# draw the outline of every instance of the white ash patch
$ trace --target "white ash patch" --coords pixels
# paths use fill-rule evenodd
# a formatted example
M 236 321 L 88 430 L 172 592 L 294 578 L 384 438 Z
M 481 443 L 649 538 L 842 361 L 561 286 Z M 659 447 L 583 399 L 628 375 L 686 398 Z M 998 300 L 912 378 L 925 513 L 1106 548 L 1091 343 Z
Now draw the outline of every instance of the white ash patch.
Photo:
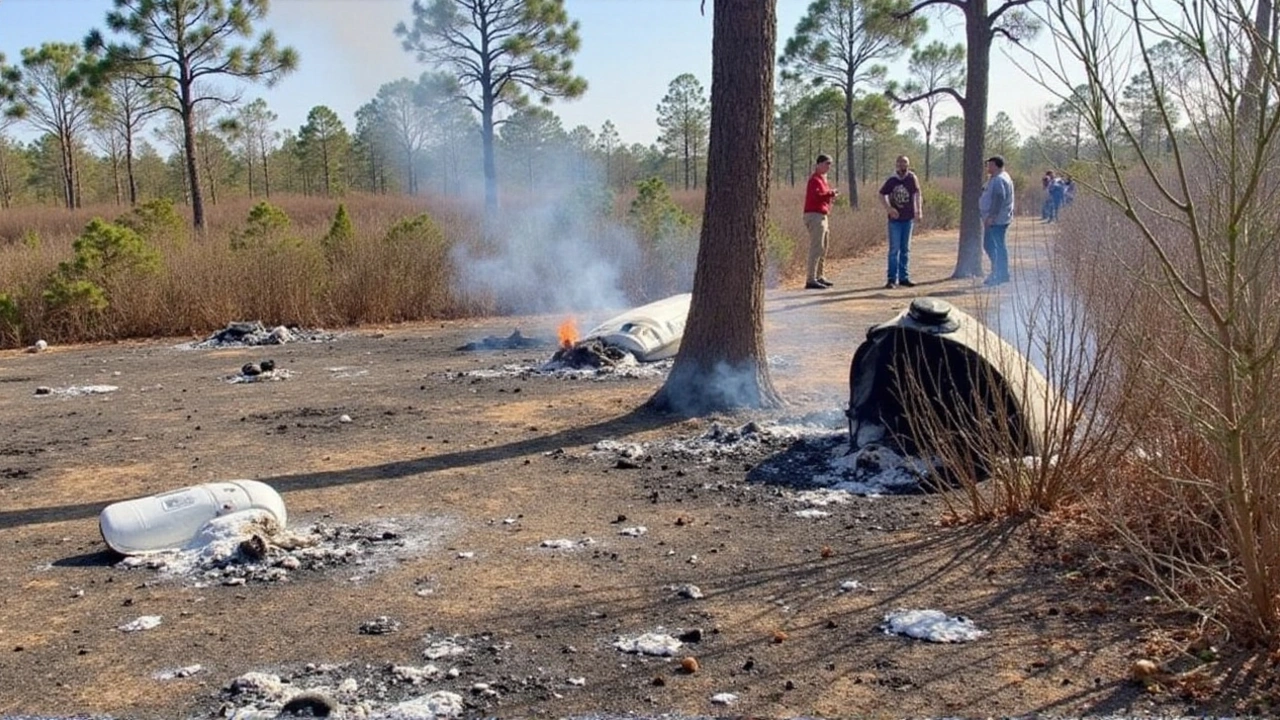
M 168 576 L 192 580 L 201 585 L 212 583 L 234 584 L 286 581 L 292 572 L 303 571 L 313 572 L 355 567 L 361 572 L 349 579 L 357 582 L 403 559 L 421 556 L 450 531 L 453 523 L 449 519 L 420 517 L 382 520 L 352 525 L 316 523 L 296 531 L 284 531 L 268 512 L 250 510 L 212 519 L 184 549 L 127 557 L 115 566 L 122 569 L 147 568 Z
M 985 631 L 978 629 L 972 620 L 961 616 L 951 617 L 939 610 L 925 609 L 921 610 L 896 610 L 885 615 L 882 628 L 886 634 L 897 634 L 938 643 L 953 643 L 973 641 L 986 635 Z
M 786 421 L 752 421 L 736 427 L 713 421 L 700 435 L 647 442 L 632 442 L 610 439 L 598 440 L 587 455 L 592 460 L 619 463 L 620 467 L 660 457 L 709 464 L 735 459 L 752 466 L 746 478 L 750 481 L 789 486 L 821 494 L 796 495 L 792 498 L 809 506 L 826 506 L 857 496 L 875 496 L 919 492 L 940 462 L 902 455 L 887 445 L 873 444 L 850 451 L 847 428 L 834 426 L 836 413 L 817 413 Z M 804 514 L 817 518 L 816 512 Z
M 828 517 L 832 514 L 830 512 L 814 508 L 807 508 L 800 510 L 794 511 L 794 515 L 803 519 L 819 519 Z
M 602 381 L 626 379 L 664 378 L 673 363 L 670 359 L 647 363 L 637 362 L 633 356 L 627 355 L 628 360 L 621 361 L 616 364 L 597 368 L 574 368 L 554 363 L 534 364 L 505 364 L 495 367 L 446 373 L 447 378 L 456 380 L 529 379 L 541 377 L 573 381 L 583 380 L 592 381 Z
M 545 364 L 538 369 L 540 374 L 566 380 L 598 380 L 614 378 L 637 379 L 665 377 L 674 363 L 672 359 L 641 363 L 632 354 L 623 352 L 621 359 L 613 363 L 596 367 L 576 367 L 552 361 Z
M 714 704 L 728 706 L 737 702 L 738 698 L 736 694 L 725 692 L 712 695 L 710 701 Z
M 648 445 L 644 443 L 624 442 L 610 439 L 605 439 L 598 442 L 593 445 L 589 455 L 594 458 L 621 459 L 636 461 L 642 461 L 649 457 Z
M 71 386 L 58 388 L 45 386 L 37 387 L 34 394 L 38 397 L 51 396 L 75 397 L 113 393 L 119 390 L 118 386 L 106 384 L 86 385 Z
M 369 373 L 368 369 L 341 366 L 339 367 L 331 367 L 326 369 L 331 373 L 331 379 L 343 379 L 367 376 Z
M 459 643 L 455 637 L 451 637 L 437 640 L 426 639 L 428 643 L 426 648 L 422 652 L 423 657 L 429 660 L 437 660 L 464 655 L 467 652 L 466 647 Z
M 148 616 L 141 616 L 131 621 L 118 626 L 117 629 L 123 632 L 137 632 L 149 630 L 159 627 L 162 623 L 162 616 L 146 615 Z
M 243 673 L 221 686 L 216 696 L 219 707 L 217 717 L 263 720 L 285 717 L 309 717 L 360 718 L 367 720 L 422 720 L 458 717 L 468 712 L 473 715 L 510 689 L 509 681 L 498 677 L 476 677 L 474 668 L 468 659 L 467 666 L 474 669 L 464 675 L 457 667 L 444 670 L 435 664 L 375 664 L 355 663 L 329 664 L 307 663 L 304 667 L 263 669 Z M 438 645 L 465 649 L 473 645 L 486 648 L 485 656 L 510 651 L 511 643 L 498 642 L 488 634 L 467 637 L 455 636 L 424 637 L 428 647 Z M 562 676 L 547 675 L 536 687 L 562 686 Z
M 391 669 L 392 676 L 398 681 L 414 685 L 418 685 L 441 676 L 442 672 L 438 667 L 432 664 L 428 664 L 423 666 L 393 666 Z
M 434 720 L 438 718 L 451 718 L 460 717 L 464 710 L 463 698 L 456 693 L 445 691 L 438 691 L 428 695 L 404 701 L 371 716 L 372 720 Z
M 656 656 L 672 656 L 684 645 L 679 639 L 661 632 L 647 632 L 636 636 L 621 636 L 613 643 L 613 647 L 627 653 Z
M 633 537 L 640 537 L 646 535 L 649 529 L 645 526 L 635 526 L 633 527 L 629 527 L 623 528 L 618 531 L 618 534 L 622 536 Z
M 595 544 L 594 539 L 588 537 L 577 540 L 563 538 L 559 539 L 551 539 L 540 541 L 539 548 L 561 550 L 574 550 L 584 548 Z
M 180 344 L 178 349 L 210 349 L 236 347 L 278 345 L 295 342 L 326 342 L 334 340 L 338 335 L 322 330 L 280 325 L 268 328 L 260 322 L 238 322 L 230 322 L 224 329 L 215 332 L 202 341 Z
M 823 507 L 848 503 L 852 497 L 848 492 L 826 488 L 817 488 L 788 494 L 789 498 L 810 507 Z

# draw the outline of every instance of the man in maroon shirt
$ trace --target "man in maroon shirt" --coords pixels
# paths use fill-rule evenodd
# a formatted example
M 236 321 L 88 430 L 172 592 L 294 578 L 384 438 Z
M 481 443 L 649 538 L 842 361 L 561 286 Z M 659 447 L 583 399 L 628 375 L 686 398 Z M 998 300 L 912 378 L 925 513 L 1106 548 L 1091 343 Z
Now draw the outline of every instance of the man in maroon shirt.
M 908 156 L 902 155 L 895 160 L 896 173 L 888 178 L 880 188 L 879 193 L 888 215 L 887 230 L 889 251 L 888 256 L 886 289 L 892 289 L 898 286 L 912 287 L 916 284 L 910 280 L 909 266 L 910 248 L 913 226 L 916 221 L 922 220 L 921 190 L 917 176 L 910 169 L 910 162 Z
M 805 289 L 825 289 L 833 284 L 824 277 L 824 266 L 829 234 L 828 218 L 833 201 L 840 193 L 828 185 L 826 175 L 832 164 L 831 158 L 825 154 L 821 154 L 817 157 L 814 171 L 808 180 L 804 206 L 804 221 L 810 237 L 810 242 Z

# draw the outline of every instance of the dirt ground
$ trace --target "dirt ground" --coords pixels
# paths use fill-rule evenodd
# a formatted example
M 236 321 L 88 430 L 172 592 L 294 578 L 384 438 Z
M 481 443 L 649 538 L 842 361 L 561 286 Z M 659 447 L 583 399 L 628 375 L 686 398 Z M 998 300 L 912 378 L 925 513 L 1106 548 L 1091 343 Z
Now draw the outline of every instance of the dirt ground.
M 818 518 L 799 517 L 784 488 L 747 479 L 750 461 L 655 457 L 626 464 L 592 454 L 599 441 L 639 442 L 701 435 L 715 422 L 732 427 L 763 416 L 681 419 L 642 409 L 662 377 L 600 381 L 466 372 L 546 361 L 551 349 L 459 352 L 462 344 L 520 329 L 528 337 L 554 338 L 559 317 L 525 317 L 352 329 L 327 342 L 229 349 L 178 349 L 184 338 L 0 353 L 0 714 L 103 715 L 124 718 L 215 717 L 245 705 L 227 688 L 250 671 L 276 675 L 299 687 L 347 685 L 338 695 L 388 703 L 442 689 L 464 697 L 466 717 L 563 717 L 612 714 L 786 717 L 805 715 L 877 718 L 1177 714 L 1193 709 L 1130 680 L 1133 661 L 1145 657 L 1141 595 L 1123 590 L 1102 593 L 1034 544 L 1027 524 L 944 528 L 937 496 L 858 497 Z M 360 543 L 395 545 L 388 558 L 304 568 L 279 581 L 204 582 L 121 565 L 100 538 L 97 515 L 109 503 L 200 483 L 237 478 L 261 479 L 282 493 L 294 528 L 322 522 L 369 528 L 393 519 L 397 532 L 366 532 Z M 916 239 L 912 267 L 918 288 L 884 290 L 882 256 L 836 265 L 830 291 L 773 290 L 767 305 L 767 344 L 776 384 L 791 406 L 774 416 L 840 412 L 848 401 L 848 363 L 868 326 L 891 317 L 917 295 L 936 294 L 969 309 L 993 295 L 973 282 L 945 280 L 955 259 L 952 236 Z M 972 643 L 938 644 L 883 633 L 884 614 L 898 608 L 934 608 L 971 619 L 988 634 Z M 685 636 L 674 658 L 622 653 L 613 642 L 648 631 Z M 416 685 L 390 675 L 393 666 L 424 666 L 424 648 L 450 638 L 464 653 L 430 661 L 448 671 Z M 293 373 L 286 382 L 226 383 L 244 363 L 266 358 Z M 1012 232 L 1015 259 L 1042 238 L 1039 224 L 1026 222 Z M 119 627 L 144 615 L 164 618 L 156 629 L 124 633 Z M 118 386 L 115 392 L 75 396 L 56 389 L 99 384 Z M 545 540 L 595 541 L 561 550 L 541 546 Z M 162 680 L 159 672 L 198 665 L 189 676 Z M 394 632 L 371 632 L 369 623 L 382 616 Z M 697 585 L 703 598 L 680 596 L 685 584 Z M 637 525 L 648 533 L 630 538 L 618 530 Z M 733 704 L 712 704 L 721 692 L 737 695 Z M 697 672 L 680 670 L 686 656 L 697 658 Z

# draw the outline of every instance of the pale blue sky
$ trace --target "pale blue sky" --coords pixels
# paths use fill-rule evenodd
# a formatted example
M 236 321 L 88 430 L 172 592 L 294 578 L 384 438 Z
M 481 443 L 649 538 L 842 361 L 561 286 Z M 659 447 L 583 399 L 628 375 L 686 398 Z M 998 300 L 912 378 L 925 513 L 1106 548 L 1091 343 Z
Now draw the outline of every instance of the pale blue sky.
M 590 88 L 582 99 L 553 105 L 567 130 L 581 124 L 598 132 L 605 119 L 615 123 L 624 142 L 649 144 L 656 139 L 655 109 L 675 76 L 690 71 L 710 90 L 711 17 L 699 14 L 700 0 L 565 0 L 570 16 L 581 23 L 582 48 L 575 58 L 575 70 L 587 79 Z M 416 77 L 425 69 L 404 52 L 391 31 L 397 22 L 410 18 L 410 0 L 274 0 L 268 22 L 281 43 L 297 48 L 301 57 L 300 69 L 272 88 L 247 87 L 245 97 L 263 96 L 280 118 L 280 128 L 298 128 L 314 105 L 329 105 L 353 129 L 355 110 L 372 98 L 381 84 L 403 77 Z M 49 41 L 79 42 L 93 27 L 100 27 L 111 0 L 0 0 L 0 50 L 12 62 L 23 48 Z M 1032 129 L 1035 110 L 1054 98 L 1025 77 L 998 49 L 994 53 L 990 118 L 1003 109 L 1026 136 Z M 779 0 L 779 52 L 805 11 L 809 0 Z M 930 37 L 954 43 L 964 35 L 958 12 L 930 16 Z M 943 115 L 959 114 L 954 102 L 942 105 Z M 896 76 L 906 75 L 903 61 L 896 65 Z M 904 128 L 911 123 L 905 113 L 900 116 Z

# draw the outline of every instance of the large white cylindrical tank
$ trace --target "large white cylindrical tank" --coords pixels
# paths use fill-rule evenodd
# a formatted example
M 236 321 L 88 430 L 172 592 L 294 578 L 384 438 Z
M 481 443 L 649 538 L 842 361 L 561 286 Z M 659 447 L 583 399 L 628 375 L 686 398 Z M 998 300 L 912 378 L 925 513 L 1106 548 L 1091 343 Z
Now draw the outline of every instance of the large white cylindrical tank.
M 274 489 L 262 482 L 251 480 L 235 480 L 193 486 L 156 495 L 110 504 L 100 514 L 100 529 L 104 540 L 111 549 L 123 554 L 131 554 L 180 549 L 190 542 L 207 522 L 216 517 L 250 509 L 266 510 L 277 520 L 282 528 L 286 526 L 287 516 L 283 500 Z

